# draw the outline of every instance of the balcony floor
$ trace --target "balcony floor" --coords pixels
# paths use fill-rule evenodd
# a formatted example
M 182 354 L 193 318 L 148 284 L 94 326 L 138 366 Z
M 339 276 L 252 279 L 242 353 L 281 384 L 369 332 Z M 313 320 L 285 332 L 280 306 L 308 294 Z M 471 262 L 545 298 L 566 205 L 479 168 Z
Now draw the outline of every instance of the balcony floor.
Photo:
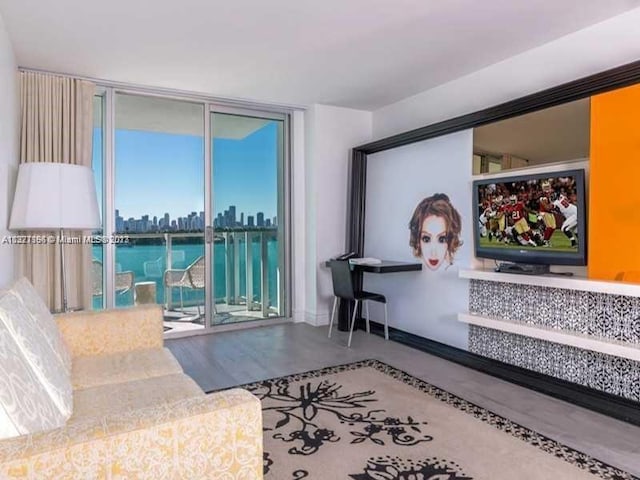
M 164 308 L 164 322 L 165 332 L 181 332 L 194 330 L 198 330 L 204 328 L 204 308 L 200 306 L 200 314 L 198 314 L 198 308 L 195 306 L 184 307 L 184 311 L 179 308 L 174 306 L 171 310 Z M 262 311 L 258 310 L 248 311 L 245 305 L 238 305 L 216 304 L 216 313 L 214 316 L 214 325 L 228 324 L 263 319 Z

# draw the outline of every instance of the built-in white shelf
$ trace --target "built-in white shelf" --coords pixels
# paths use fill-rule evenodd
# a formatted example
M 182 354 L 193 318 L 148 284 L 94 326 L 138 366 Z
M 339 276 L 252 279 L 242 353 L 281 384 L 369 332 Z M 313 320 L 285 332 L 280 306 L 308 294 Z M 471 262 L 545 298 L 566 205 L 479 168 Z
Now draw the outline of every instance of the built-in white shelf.
M 549 274 L 545 275 L 530 275 L 505 273 L 497 272 L 491 269 L 460 269 L 459 274 L 460 278 L 517 284 L 538 286 L 543 287 L 576 290 L 627 296 L 640 297 L 640 284 L 621 282 L 593 280 L 578 276 L 565 276 Z
M 567 345 L 583 349 L 638 361 L 640 361 L 640 346 L 613 340 L 592 337 L 575 333 L 571 333 L 551 328 L 520 323 L 480 315 L 465 313 L 461 313 L 457 315 L 459 321 L 464 323 L 543 340 L 559 344 Z

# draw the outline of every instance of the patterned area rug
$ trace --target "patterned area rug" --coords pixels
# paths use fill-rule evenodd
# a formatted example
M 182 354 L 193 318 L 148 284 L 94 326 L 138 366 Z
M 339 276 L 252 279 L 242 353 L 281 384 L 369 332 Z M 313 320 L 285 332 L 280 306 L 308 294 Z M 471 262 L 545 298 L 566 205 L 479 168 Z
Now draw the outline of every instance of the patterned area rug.
M 264 429 L 264 471 L 266 480 L 336 479 L 355 480 L 417 480 L 584 479 L 639 480 L 632 475 L 610 466 L 376 360 L 358 362 L 255 383 L 244 386 L 262 400 Z

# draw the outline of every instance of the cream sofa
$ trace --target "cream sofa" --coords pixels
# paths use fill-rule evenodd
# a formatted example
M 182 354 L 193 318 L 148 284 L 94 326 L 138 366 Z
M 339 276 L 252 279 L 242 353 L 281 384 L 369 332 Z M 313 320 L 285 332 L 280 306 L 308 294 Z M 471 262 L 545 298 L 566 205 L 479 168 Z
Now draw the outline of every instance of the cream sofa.
M 55 319 L 70 361 L 70 378 L 73 409 L 70 417 L 58 428 L 0 439 L 0 479 L 204 479 L 262 479 L 262 423 L 260 401 L 246 390 L 236 389 L 207 395 L 185 374 L 169 350 L 163 347 L 162 309 L 158 306 L 142 306 L 137 308 L 98 312 L 80 312 L 58 315 Z M 15 305 L 0 298 L 0 327 L 3 314 L 5 319 Z M 18 429 L 31 418 L 4 427 Z M 5 406 L 5 414 L 10 416 L 12 405 Z M 2 332 L 0 328 L 0 349 L 4 348 Z M 60 363 L 65 364 L 64 354 Z

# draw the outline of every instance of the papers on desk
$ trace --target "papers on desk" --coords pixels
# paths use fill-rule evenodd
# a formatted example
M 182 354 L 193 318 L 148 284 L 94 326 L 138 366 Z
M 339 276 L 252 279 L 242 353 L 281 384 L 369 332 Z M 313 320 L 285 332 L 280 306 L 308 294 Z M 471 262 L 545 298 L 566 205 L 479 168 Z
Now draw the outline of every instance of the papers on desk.
M 379 259 L 370 257 L 366 257 L 362 258 L 355 258 L 349 259 L 349 263 L 352 265 L 371 265 L 380 264 L 383 262 Z

